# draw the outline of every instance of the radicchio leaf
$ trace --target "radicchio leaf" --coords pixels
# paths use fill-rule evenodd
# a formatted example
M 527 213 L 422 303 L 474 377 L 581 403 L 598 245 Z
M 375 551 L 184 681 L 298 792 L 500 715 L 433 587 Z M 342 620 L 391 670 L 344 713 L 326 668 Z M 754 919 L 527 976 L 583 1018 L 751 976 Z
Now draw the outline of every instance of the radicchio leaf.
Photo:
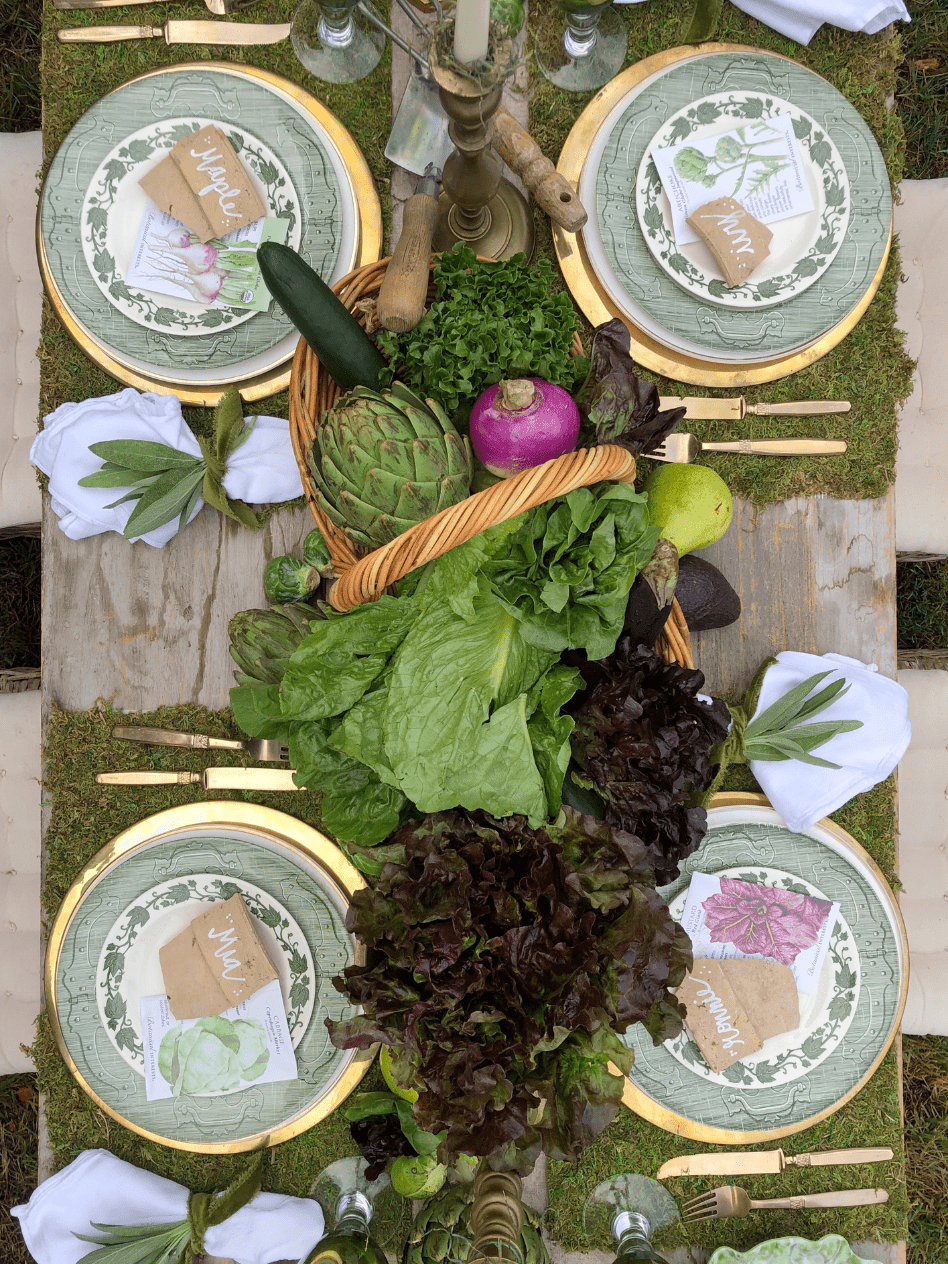
M 631 343 L 629 330 L 621 319 L 615 318 L 594 329 L 591 346 L 589 375 L 574 397 L 583 419 L 582 440 L 591 444 L 617 444 L 636 454 L 647 454 L 659 446 L 685 416 L 685 407 L 660 412 L 660 398 L 656 385 L 636 375 L 634 362 L 630 354 Z

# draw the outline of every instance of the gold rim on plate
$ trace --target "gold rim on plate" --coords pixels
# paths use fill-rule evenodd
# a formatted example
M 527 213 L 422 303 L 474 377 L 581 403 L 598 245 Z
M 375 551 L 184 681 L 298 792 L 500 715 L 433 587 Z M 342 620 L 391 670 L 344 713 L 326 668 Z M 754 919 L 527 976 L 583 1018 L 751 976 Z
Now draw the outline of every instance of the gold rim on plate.
M 735 388 L 773 381 L 793 374 L 822 358 L 853 330 L 866 311 L 881 282 L 892 243 L 892 217 L 882 259 L 862 299 L 843 320 L 804 349 L 743 366 L 675 351 L 656 340 L 622 312 L 597 278 L 583 243 L 582 232 L 570 234 L 554 224 L 553 236 L 558 262 L 572 297 L 594 327 L 619 316 L 630 330 L 632 357 L 650 371 L 694 385 Z M 579 117 L 565 140 L 557 165 L 558 172 L 576 188 L 595 135 L 616 106 L 631 89 L 657 73 L 682 62 L 722 53 L 753 53 L 800 65 L 791 58 L 750 46 L 722 43 L 710 43 L 699 46 L 681 46 L 653 55 L 626 69 L 599 91 Z
M 652 1099 L 626 1076 L 623 1090 L 623 1104 L 645 1120 L 667 1131 L 696 1141 L 730 1145 L 745 1145 L 774 1140 L 803 1131 L 831 1116 L 862 1090 L 875 1073 L 891 1046 L 898 1032 L 907 997 L 909 976 L 909 943 L 897 901 L 892 895 L 891 910 L 894 930 L 899 943 L 902 966 L 897 1003 L 889 1032 L 873 1061 L 856 1084 L 829 1107 L 791 1125 L 772 1129 L 747 1131 L 726 1129 L 703 1124 L 678 1114 Z M 852 836 L 829 818 L 823 818 L 815 827 L 833 836 L 844 851 L 856 857 L 882 891 L 891 893 L 887 880 L 876 862 Z M 724 792 L 714 796 L 710 809 L 742 807 L 767 808 L 775 814 L 773 824 L 783 823 L 765 795 L 745 792 Z M 709 813 L 709 828 L 713 823 Z
M 373 176 L 355 140 L 337 117 L 318 99 L 288 79 L 265 70 L 229 62 L 199 61 L 163 67 L 136 77 L 112 91 L 123 91 L 131 84 L 152 78 L 194 70 L 217 71 L 254 80 L 288 96 L 309 115 L 335 146 L 352 182 L 354 201 L 360 219 L 355 267 L 373 262 L 380 257 L 382 240 L 381 207 Z M 45 182 L 40 192 L 36 226 L 37 253 L 44 287 L 51 304 L 70 336 L 94 363 L 125 385 L 160 394 L 174 394 L 185 404 L 214 407 L 228 388 L 220 386 L 202 386 L 198 383 L 174 384 L 152 379 L 144 372 L 126 365 L 92 338 L 71 312 L 53 278 L 42 235 L 41 222 Z M 243 400 L 251 402 L 275 395 L 289 386 L 295 343 L 288 352 L 285 362 L 236 384 Z
M 232 829 L 259 834 L 279 844 L 291 856 L 295 852 L 327 873 L 348 902 L 354 892 L 366 888 L 366 880 L 335 845 L 317 830 L 284 813 L 260 805 L 223 801 L 211 801 L 179 806 L 151 815 L 118 834 L 87 863 L 68 891 L 50 929 L 44 968 L 44 987 L 46 1006 L 60 1053 L 73 1076 L 93 1101 L 114 1120 L 149 1140 L 168 1147 L 200 1153 L 238 1153 L 280 1144 L 313 1127 L 338 1107 L 355 1090 L 374 1058 L 378 1047 L 356 1052 L 340 1075 L 317 1100 L 278 1127 L 233 1140 L 206 1142 L 180 1140 L 153 1132 L 125 1118 L 120 1111 L 104 1100 L 83 1077 L 67 1047 L 57 1012 L 57 978 L 61 954 L 70 924 L 89 894 L 109 871 L 140 849 L 187 830 Z M 365 964 L 364 946 L 355 941 L 353 964 Z

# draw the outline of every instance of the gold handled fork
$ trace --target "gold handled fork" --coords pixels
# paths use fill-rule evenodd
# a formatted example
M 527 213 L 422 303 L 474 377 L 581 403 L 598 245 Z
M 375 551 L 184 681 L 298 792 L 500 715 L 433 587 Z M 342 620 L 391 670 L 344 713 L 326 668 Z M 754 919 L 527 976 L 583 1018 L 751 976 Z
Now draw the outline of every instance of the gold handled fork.
M 693 463 L 702 451 L 718 451 L 745 454 L 790 457 L 805 455 L 819 456 L 843 454 L 847 451 L 846 441 L 821 439 L 773 439 L 702 442 L 693 435 L 686 433 L 673 433 L 655 449 L 642 455 L 666 462 L 681 463 Z
M 158 745 L 202 749 L 218 749 L 248 752 L 253 759 L 263 762 L 289 762 L 289 748 L 277 740 L 263 739 L 235 740 L 211 737 L 203 734 L 189 734 L 169 730 L 132 726 L 117 726 L 112 729 L 112 736 L 119 739 Z
M 886 1189 L 863 1189 L 826 1192 L 774 1199 L 752 1200 L 743 1188 L 729 1185 L 698 1196 L 682 1204 L 683 1221 L 687 1223 L 715 1218 L 734 1217 L 745 1217 L 752 1211 L 764 1209 L 802 1209 L 836 1207 L 849 1207 L 887 1203 L 889 1195 Z

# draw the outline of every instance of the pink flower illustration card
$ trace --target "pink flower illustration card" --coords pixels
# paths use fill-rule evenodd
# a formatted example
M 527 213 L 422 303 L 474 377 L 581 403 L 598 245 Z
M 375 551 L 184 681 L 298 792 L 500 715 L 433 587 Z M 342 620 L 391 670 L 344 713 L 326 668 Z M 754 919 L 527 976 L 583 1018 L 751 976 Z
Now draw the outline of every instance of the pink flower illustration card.
M 727 959 L 755 957 L 779 962 L 791 968 L 799 991 L 808 994 L 814 992 L 840 905 L 794 890 L 744 881 L 736 878 L 697 873 L 692 876 L 681 924 L 692 939 L 695 958 Z

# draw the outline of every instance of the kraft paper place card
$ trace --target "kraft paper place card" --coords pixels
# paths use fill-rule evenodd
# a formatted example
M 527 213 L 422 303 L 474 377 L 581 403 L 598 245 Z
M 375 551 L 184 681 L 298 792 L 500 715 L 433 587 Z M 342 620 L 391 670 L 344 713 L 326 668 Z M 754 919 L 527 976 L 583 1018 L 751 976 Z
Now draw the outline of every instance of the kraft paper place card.
M 266 208 L 253 186 L 249 172 L 224 134 L 216 126 L 208 125 L 178 142 L 161 162 L 145 174 L 139 182 L 144 191 L 159 208 L 193 231 L 202 243 L 228 234 L 253 222 L 266 214 Z
M 171 1014 L 178 1020 L 193 1019 L 216 1015 L 247 1000 L 261 988 L 278 978 L 241 896 L 237 894 L 194 919 L 185 930 L 159 949 L 159 959 Z
M 264 1083 L 298 1079 L 297 1063 L 290 1036 L 279 980 L 274 980 L 241 1004 L 218 1015 L 177 1022 L 165 996 L 142 997 L 141 1010 L 146 1098 L 150 1101 L 182 1096 L 227 1093 Z
M 779 114 L 767 119 L 756 119 L 730 131 L 688 141 L 678 145 L 652 148 L 651 155 L 668 199 L 676 243 L 679 247 L 699 240 L 696 231 L 686 220 L 703 203 L 728 195 L 737 200 L 761 223 L 769 224 L 814 210 L 814 205 L 791 115 Z
M 719 962 L 712 960 L 696 960 L 692 969 L 677 990 L 677 1000 L 686 1006 L 686 1021 L 705 1060 L 715 1073 L 720 1073 L 735 1062 L 759 1051 L 763 1042 L 751 1019 L 729 984 Z
M 800 1023 L 799 995 L 791 969 L 779 962 L 750 958 L 724 960 L 719 963 L 724 976 L 746 1012 L 751 1015 L 755 1029 L 763 1041 L 796 1029 Z
M 811 896 L 805 892 L 724 876 L 694 873 L 691 880 L 680 924 L 692 940 L 695 956 L 720 960 L 750 957 L 779 962 L 791 969 L 797 989 L 807 995 L 814 993 L 839 911 L 840 904 Z
M 751 275 L 770 253 L 769 246 L 773 236 L 771 231 L 731 197 L 723 197 L 706 203 L 693 212 L 687 220 L 710 251 L 723 274 L 726 285 L 730 288 L 740 284 Z

